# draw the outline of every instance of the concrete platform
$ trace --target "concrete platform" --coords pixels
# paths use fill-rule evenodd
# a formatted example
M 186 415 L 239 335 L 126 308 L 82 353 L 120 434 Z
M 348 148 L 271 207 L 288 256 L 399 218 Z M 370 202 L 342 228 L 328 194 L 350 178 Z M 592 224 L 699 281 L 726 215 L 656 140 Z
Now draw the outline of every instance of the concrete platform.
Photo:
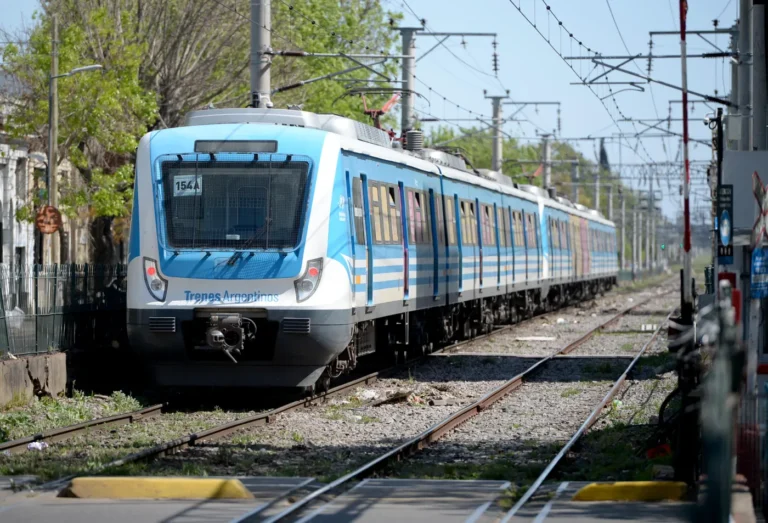
M 202 500 L 146 500 L 79 499 L 57 497 L 58 492 L 19 492 L 0 498 L 0 520 L 4 523 L 29 523 L 43 521 L 55 521 L 59 523 L 92 523 L 108 521 L 112 523 L 163 522 L 177 521 L 186 523 L 229 522 L 260 509 L 266 509 L 273 500 L 283 498 L 310 482 L 314 478 L 292 478 L 248 477 L 238 479 L 254 495 L 254 499 L 242 501 Z

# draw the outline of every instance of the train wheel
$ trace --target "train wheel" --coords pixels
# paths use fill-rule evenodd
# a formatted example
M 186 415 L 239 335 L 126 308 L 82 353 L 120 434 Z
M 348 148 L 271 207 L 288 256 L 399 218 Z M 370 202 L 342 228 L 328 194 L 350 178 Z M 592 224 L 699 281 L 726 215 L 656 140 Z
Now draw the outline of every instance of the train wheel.
M 315 385 L 315 389 L 316 393 L 323 393 L 328 391 L 331 387 L 331 378 L 326 369 L 321 375 Z

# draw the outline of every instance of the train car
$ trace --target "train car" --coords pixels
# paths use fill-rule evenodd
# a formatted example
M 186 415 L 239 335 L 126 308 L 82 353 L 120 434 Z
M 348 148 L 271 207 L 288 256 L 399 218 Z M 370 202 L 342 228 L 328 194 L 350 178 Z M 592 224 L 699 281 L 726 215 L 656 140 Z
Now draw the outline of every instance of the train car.
M 617 280 L 615 226 L 601 215 L 532 186 L 518 186 L 497 172 L 471 170 L 459 157 L 420 147 L 420 134 L 409 131 L 405 151 L 383 131 L 339 116 L 278 109 L 214 109 L 190 113 L 183 127 L 150 132 L 138 146 L 128 268 L 128 331 L 131 344 L 160 386 L 329 387 L 330 380 L 354 368 L 361 356 L 401 357 L 430 350 L 436 345 L 490 331 L 493 325 L 515 320 L 608 290 Z

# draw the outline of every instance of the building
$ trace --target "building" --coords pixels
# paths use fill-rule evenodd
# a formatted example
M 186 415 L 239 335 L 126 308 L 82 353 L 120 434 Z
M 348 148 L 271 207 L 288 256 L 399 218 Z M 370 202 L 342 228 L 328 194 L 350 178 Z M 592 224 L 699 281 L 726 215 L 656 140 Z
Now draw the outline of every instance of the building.
M 35 191 L 45 191 L 47 159 L 44 151 L 34 151 L 34 142 L 11 138 L 4 130 L 4 119 L 8 113 L 7 99 L 21 93 L 21 87 L 6 73 L 0 71 L 0 246 L 0 263 L 22 265 L 37 263 L 48 264 L 52 262 L 50 244 L 53 238 L 40 235 L 31 222 L 17 220 L 17 211 L 32 201 Z M 88 246 L 87 215 L 72 219 L 64 218 L 64 226 L 59 236 L 62 248 L 61 261 L 77 263 L 85 263 L 88 259 Z M 79 182 L 75 169 L 67 160 L 63 160 L 58 168 L 59 187 L 69 187 L 68 180 L 75 176 L 75 183 Z

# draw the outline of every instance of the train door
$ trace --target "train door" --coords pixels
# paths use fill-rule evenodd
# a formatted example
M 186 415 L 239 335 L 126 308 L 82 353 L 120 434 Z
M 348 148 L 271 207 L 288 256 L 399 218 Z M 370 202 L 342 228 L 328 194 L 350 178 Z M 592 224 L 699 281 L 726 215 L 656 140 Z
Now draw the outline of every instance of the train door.
M 505 216 L 505 220 L 507 220 L 507 230 L 509 246 L 510 246 L 509 250 L 511 262 L 510 281 L 513 285 L 517 279 L 516 275 L 517 271 L 516 264 L 516 229 L 513 211 L 509 205 L 504 212 Z
M 367 175 L 361 174 L 362 192 L 364 208 L 364 220 L 365 224 L 366 250 L 366 306 L 371 308 L 374 304 L 374 294 L 373 290 L 374 276 L 374 262 L 373 255 L 371 215 L 371 206 L 368 179 Z
M 502 281 L 506 285 L 506 263 L 507 249 L 506 236 L 504 233 L 504 208 L 493 203 L 493 218 L 496 222 L 496 226 L 493 231 L 496 236 L 496 290 L 501 290 Z M 502 280 L 502 270 L 504 270 L 504 279 Z M 500 259 L 504 255 L 504 262 Z
M 477 240 L 477 247 L 479 255 L 479 262 L 477 263 L 479 279 L 476 287 L 482 292 L 484 281 L 484 246 L 482 229 L 483 231 L 483 221 L 485 217 L 478 199 L 474 199 L 474 211 L 472 215 L 474 219 L 474 230 Z
M 431 221 L 432 241 L 432 250 L 433 254 L 432 259 L 432 284 L 433 299 L 438 301 L 440 293 L 439 264 L 439 246 L 443 244 L 441 239 L 443 223 L 442 218 L 441 206 L 436 205 L 434 190 L 429 188 L 429 209 Z
M 534 215 L 533 223 L 534 221 L 534 238 L 536 245 L 536 252 L 537 262 L 536 266 L 537 272 L 537 280 L 543 279 L 543 253 L 540 222 L 538 217 L 538 213 L 534 212 L 533 217 Z
M 461 289 L 462 282 L 461 277 L 462 273 L 460 269 L 463 262 L 461 259 L 461 246 L 458 240 L 461 228 L 456 226 L 458 221 L 457 206 L 458 198 L 456 194 L 448 194 L 449 188 L 444 186 L 443 194 L 440 200 L 444 212 L 445 242 L 446 242 L 445 253 L 446 258 L 443 266 L 445 267 L 444 278 L 446 286 L 447 303 L 453 303 L 452 298 L 456 297 Z
M 350 269 L 351 273 L 351 285 L 353 310 L 357 305 L 356 292 L 356 288 L 358 280 L 357 259 L 356 252 L 358 250 L 356 234 L 358 228 L 357 211 L 358 209 L 353 199 L 353 183 L 351 178 L 350 171 L 345 171 L 345 187 L 347 208 L 346 210 L 348 218 L 347 222 L 349 227 L 348 232 L 350 240 L 350 250 L 352 261 Z M 362 218 L 362 207 L 360 210 L 360 218 Z
M 521 210 L 519 215 L 520 219 L 520 230 L 522 233 L 521 244 L 523 248 L 523 262 L 525 266 L 523 273 L 523 277 L 527 283 L 528 281 L 528 214 L 523 210 Z
M 405 304 L 410 296 L 410 280 L 409 276 L 410 266 L 410 258 L 409 254 L 410 246 L 410 242 L 407 217 L 409 211 L 407 207 L 404 184 L 401 180 L 398 184 L 398 189 L 401 212 L 400 213 L 400 230 L 402 239 L 403 257 L 403 300 Z

